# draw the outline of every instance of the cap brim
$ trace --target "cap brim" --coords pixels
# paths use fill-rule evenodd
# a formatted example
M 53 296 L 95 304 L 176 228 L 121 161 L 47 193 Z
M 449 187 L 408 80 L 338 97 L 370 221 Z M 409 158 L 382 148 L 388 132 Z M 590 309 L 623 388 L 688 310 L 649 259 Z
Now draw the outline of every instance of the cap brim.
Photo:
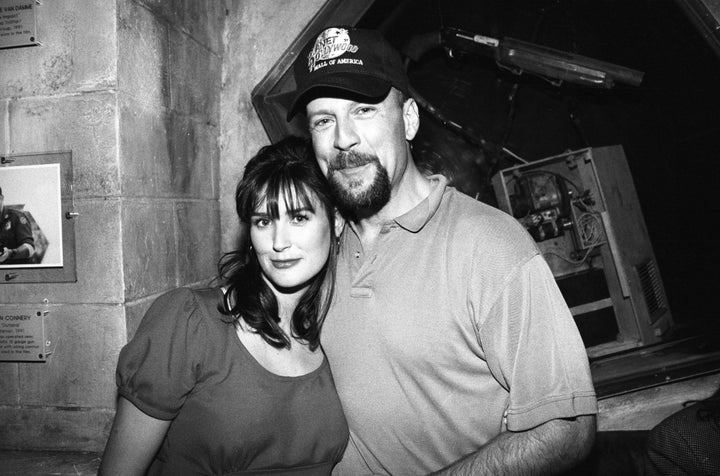
M 296 91 L 296 95 L 292 102 L 286 118 L 288 122 L 296 115 L 303 106 L 313 98 L 318 97 L 320 92 L 326 93 L 333 90 L 346 93 L 338 95 L 341 97 L 347 96 L 349 92 L 351 96 L 370 99 L 384 98 L 390 90 L 392 84 L 388 81 L 371 76 L 354 73 L 336 73 L 325 77 L 315 78 L 312 83 Z

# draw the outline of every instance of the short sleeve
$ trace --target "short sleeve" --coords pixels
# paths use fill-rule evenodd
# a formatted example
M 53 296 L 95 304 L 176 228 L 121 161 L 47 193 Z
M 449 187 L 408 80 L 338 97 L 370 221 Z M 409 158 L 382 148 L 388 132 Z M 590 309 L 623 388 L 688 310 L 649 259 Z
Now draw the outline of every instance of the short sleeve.
M 491 317 L 484 323 L 481 338 L 490 350 L 487 354 L 489 367 L 493 373 L 509 391 L 509 402 L 507 410 L 507 428 L 512 431 L 524 431 L 556 418 L 570 418 L 581 415 L 597 413 L 597 403 L 586 350 L 576 325 L 550 270 L 541 255 L 536 255 L 513 272 L 492 308 Z
M 184 287 L 161 296 L 154 302 L 145 315 L 133 338 L 121 349 L 116 374 L 116 381 L 119 393 L 130 401 L 143 412 L 155 418 L 169 420 L 174 418 L 182 406 L 189 392 L 195 387 L 202 364 L 204 351 L 208 346 L 203 344 L 207 337 L 206 323 L 199 305 L 192 291 Z
M 26 214 L 21 211 L 18 214 L 18 220 L 16 233 L 16 237 L 18 245 L 24 244 L 28 244 L 34 247 L 34 240 L 32 232 L 32 228 L 30 223 L 26 216 Z

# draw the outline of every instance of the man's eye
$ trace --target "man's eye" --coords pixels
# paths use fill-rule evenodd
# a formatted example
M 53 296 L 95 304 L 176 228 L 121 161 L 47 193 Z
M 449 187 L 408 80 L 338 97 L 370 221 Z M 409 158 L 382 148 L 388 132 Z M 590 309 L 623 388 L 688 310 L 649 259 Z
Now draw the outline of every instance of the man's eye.
M 376 110 L 374 107 L 368 106 L 360 106 L 362 107 L 358 107 L 355 111 L 356 115 L 367 115 L 372 113 Z
M 329 126 L 331 122 L 331 120 L 327 118 L 324 118 L 313 121 L 311 127 L 315 130 L 321 130 Z

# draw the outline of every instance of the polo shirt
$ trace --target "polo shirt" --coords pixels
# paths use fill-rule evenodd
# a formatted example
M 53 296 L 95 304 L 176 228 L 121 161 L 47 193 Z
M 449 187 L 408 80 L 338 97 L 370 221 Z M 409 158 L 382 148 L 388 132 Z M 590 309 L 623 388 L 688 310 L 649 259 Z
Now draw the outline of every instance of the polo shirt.
M 342 235 L 334 302 L 323 326 L 322 341 L 351 431 L 351 442 L 334 474 L 424 474 L 439 469 L 477 450 L 502 431 L 524 431 L 552 419 L 597 413 L 597 405 L 586 352 L 576 326 L 550 270 L 530 235 L 515 219 L 448 186 L 444 176 L 431 176 L 432 192 L 411 211 L 384 224 L 372 250 L 365 250 L 352 223 Z

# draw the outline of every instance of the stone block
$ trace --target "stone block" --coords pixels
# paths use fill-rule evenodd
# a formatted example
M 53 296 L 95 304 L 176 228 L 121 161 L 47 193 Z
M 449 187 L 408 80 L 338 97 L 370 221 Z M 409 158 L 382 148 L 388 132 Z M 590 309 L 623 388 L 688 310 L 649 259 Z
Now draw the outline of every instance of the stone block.
M 116 135 L 117 129 L 117 103 L 115 93 L 106 92 L 74 96 L 52 97 L 12 100 L 9 105 L 9 128 L 10 148 L 12 153 L 27 153 L 71 150 L 72 154 L 74 177 L 74 197 L 107 197 L 119 194 L 119 176 L 117 160 L 118 152 Z
M 167 110 L 163 107 L 146 107 L 135 98 L 120 92 L 120 123 L 119 127 L 120 151 L 120 172 L 122 192 L 123 197 L 153 197 L 158 196 L 160 190 L 166 191 L 171 189 L 172 178 L 168 170 L 169 157 L 166 114 Z
M 182 114 L 196 116 L 213 125 L 217 125 L 219 120 L 222 59 L 220 55 L 209 50 L 188 35 L 173 29 L 169 29 L 169 63 L 168 67 L 169 77 L 171 109 Z
M 134 335 L 145 314 L 155 300 L 159 295 L 152 295 L 133 302 L 128 302 L 126 305 L 126 327 L 127 341 L 130 341 Z
M 87 305 L 63 305 L 49 306 L 49 312 L 45 319 L 45 338 L 51 342 L 52 354 L 46 362 L 19 363 L 20 401 L 23 406 L 84 407 L 114 408 L 116 392 L 115 373 L 119 351 L 126 341 L 123 305 Z
M 115 88 L 117 84 L 116 59 L 116 16 L 115 3 L 101 0 L 66 0 L 62 1 L 43 2 L 36 7 L 37 38 L 44 46 L 3 50 L 3 66 L 0 70 L 0 97 L 22 97 L 60 94 L 83 91 L 92 91 Z
M 159 20 L 149 11 L 132 0 L 118 1 L 118 66 L 119 88 L 122 93 L 130 96 L 147 108 L 156 110 L 165 107 L 169 107 L 168 72 L 168 41 L 167 24 Z
M 0 405 L 14 405 L 19 403 L 19 392 L 18 363 L 10 362 L 0 362 L 0 382 L 3 382 L 0 386 Z
M 176 210 L 178 226 L 177 230 L 178 248 L 178 285 L 186 285 L 214 278 L 217 274 L 217 264 L 219 257 L 219 238 L 220 234 L 218 204 L 214 201 L 194 201 L 177 203 Z
M 177 252 L 175 238 L 174 212 L 172 202 L 159 200 L 134 200 L 126 199 L 123 203 L 121 216 L 123 225 L 122 238 L 122 251 L 125 282 L 125 300 L 131 300 L 168 290 L 175 286 Z
M 38 450 L 66 450 L 96 452 L 103 452 L 114 416 L 114 410 L 106 409 L 66 408 L 24 408 L 0 406 L 0 419 L 3 423 L 0 427 L 0 449 L 14 449 L 18 448 Z
M 197 41 L 218 55 L 222 55 L 224 45 L 223 42 L 223 35 L 226 16 L 225 2 L 219 2 L 215 0 L 184 0 L 185 5 L 191 5 L 196 4 L 198 10 L 195 12 L 185 9 L 180 10 L 183 14 L 181 24 L 186 26 L 191 36 L 197 39 Z
M 304 0 L 300 2 L 295 0 L 254 0 L 239 2 L 226 2 L 229 11 L 226 22 L 227 35 L 225 54 L 226 61 L 242 65 L 242 74 L 236 77 L 241 89 L 250 91 L 257 85 L 280 58 L 294 40 L 327 2 L 327 0 Z M 248 102 L 251 96 L 247 96 Z
M 225 3 L 211 0 L 136 0 L 141 4 L 175 28 L 186 33 L 194 38 L 201 44 L 218 54 L 222 53 L 222 35 L 225 18 Z
M 160 195 L 183 198 L 206 198 L 213 199 L 217 198 L 217 181 L 219 162 L 218 127 L 207 123 L 204 120 L 171 112 L 167 118 L 168 152 L 168 163 L 158 160 L 158 184 L 161 188 Z M 162 177 L 166 177 L 171 180 L 166 183 L 162 181 Z
M 27 451 L 23 450 L 0 450 L 0 460 L 3 464 L 3 474 L 20 476 L 29 475 L 80 476 L 97 476 L 102 456 L 101 452 L 81 452 L 72 450 L 58 451 L 36 451 L 31 449 Z
M 0 284 L 0 302 L 11 303 L 38 303 L 47 298 L 50 304 L 67 303 L 123 303 L 123 277 L 120 238 L 121 234 L 120 217 L 120 199 L 100 199 L 82 200 L 75 200 L 74 209 L 80 215 L 75 219 L 75 244 L 77 281 L 66 283 L 10 283 Z
M 73 297 L 71 302 L 82 303 L 90 302 L 103 303 L 122 303 L 122 271 L 121 238 L 121 213 L 119 200 L 105 200 L 76 201 L 76 209 L 80 215 L 76 222 L 76 229 L 77 295 Z

